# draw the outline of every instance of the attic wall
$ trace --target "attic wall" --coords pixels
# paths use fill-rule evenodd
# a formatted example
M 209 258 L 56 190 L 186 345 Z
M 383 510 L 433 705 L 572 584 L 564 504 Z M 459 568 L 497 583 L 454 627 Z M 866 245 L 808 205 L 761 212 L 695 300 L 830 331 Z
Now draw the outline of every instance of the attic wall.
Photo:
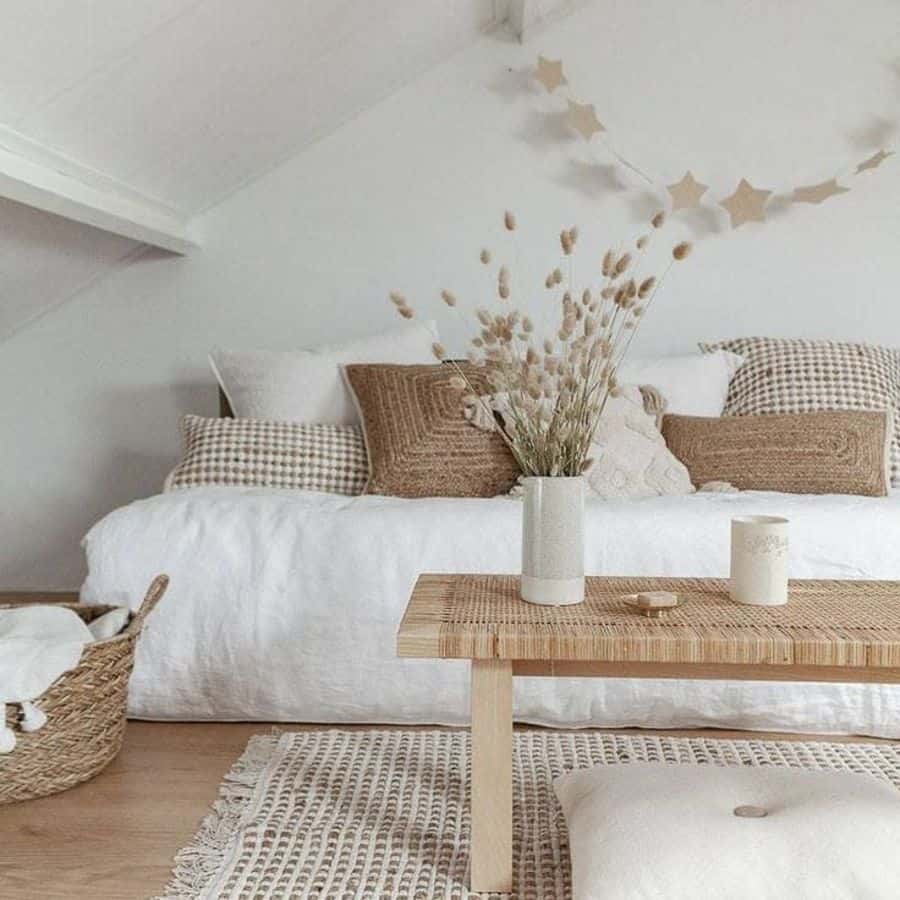
M 484 38 L 218 206 L 199 221 L 205 247 L 184 260 L 148 252 L 1 344 L 3 502 L 0 506 L 0 586 L 7 588 L 75 588 L 85 572 L 79 540 L 92 523 L 117 506 L 156 492 L 179 453 L 178 418 L 184 413 L 216 414 L 216 391 L 204 359 L 213 345 L 286 347 L 314 345 L 388 328 L 395 322 L 385 295 L 400 288 L 421 313 L 434 311 L 451 350 L 462 349 L 463 326 L 439 305 L 438 291 L 448 286 L 469 306 L 489 299 L 494 278 L 478 264 L 479 249 L 488 245 L 513 268 L 513 295 L 540 318 L 547 310 L 542 277 L 557 261 L 559 227 L 577 223 L 581 231 L 578 272 L 596 265 L 607 243 L 633 239 L 660 202 L 640 181 L 611 166 L 612 158 L 568 132 L 553 100 L 539 91 L 527 74 L 537 54 L 564 59 L 572 88 L 583 101 L 595 103 L 614 147 L 667 184 L 690 168 L 722 197 L 742 178 L 777 191 L 823 180 L 872 152 L 889 134 L 900 107 L 896 4 L 872 0 L 863 13 L 847 4 L 799 0 L 791 4 L 648 0 L 640 4 L 595 2 L 541 31 L 524 48 L 498 35 Z M 729 230 L 722 210 L 676 222 L 667 238 L 697 240 L 696 253 L 668 281 L 635 348 L 638 355 L 689 352 L 698 341 L 751 333 L 900 343 L 900 205 L 900 164 L 895 157 L 853 181 L 851 191 L 820 206 L 792 206 L 765 224 Z M 520 226 L 513 246 L 500 223 L 505 208 L 515 209 Z

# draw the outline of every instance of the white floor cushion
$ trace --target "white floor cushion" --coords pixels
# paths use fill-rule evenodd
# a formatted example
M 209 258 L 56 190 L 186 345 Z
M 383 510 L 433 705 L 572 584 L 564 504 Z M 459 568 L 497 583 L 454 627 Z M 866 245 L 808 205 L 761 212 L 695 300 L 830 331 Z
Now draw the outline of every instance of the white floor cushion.
M 735 768 L 710 766 L 633 763 L 577 770 L 557 778 L 554 785 L 568 824 L 573 875 L 573 900 L 723 900 L 879 900 L 900 897 L 900 794 L 890 785 L 863 774 L 755 767 Z M 733 811 L 742 805 L 764 808 L 765 818 L 738 817 Z

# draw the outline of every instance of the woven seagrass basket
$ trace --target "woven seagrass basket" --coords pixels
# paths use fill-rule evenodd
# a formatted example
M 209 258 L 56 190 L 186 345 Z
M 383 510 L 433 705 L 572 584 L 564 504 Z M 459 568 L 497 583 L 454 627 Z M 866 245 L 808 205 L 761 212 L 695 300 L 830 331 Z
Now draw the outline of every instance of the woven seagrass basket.
M 132 615 L 126 628 L 116 636 L 86 645 L 78 666 L 59 677 L 35 702 L 48 718 L 46 724 L 36 732 L 26 733 L 21 730 L 21 713 L 18 706 L 6 705 L 6 724 L 16 732 L 17 743 L 13 751 L 0 756 L 0 805 L 36 798 L 66 790 L 97 775 L 120 751 L 124 737 L 128 682 L 133 666 L 135 645 L 146 619 L 167 588 L 168 576 L 160 575 L 152 583 L 139 609 Z M 80 604 L 65 604 L 87 623 L 114 608 L 110 606 L 88 606 Z

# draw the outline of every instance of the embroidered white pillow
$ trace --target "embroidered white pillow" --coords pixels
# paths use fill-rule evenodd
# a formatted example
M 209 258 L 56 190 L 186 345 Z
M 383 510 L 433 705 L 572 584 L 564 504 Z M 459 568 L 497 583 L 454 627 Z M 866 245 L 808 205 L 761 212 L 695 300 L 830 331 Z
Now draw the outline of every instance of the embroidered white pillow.
M 657 496 L 690 494 L 694 492 L 689 473 L 683 463 L 670 452 L 660 431 L 655 416 L 647 412 L 641 388 L 633 385 L 625 385 L 618 396 L 608 398 L 588 455 L 594 461 L 585 476 L 589 492 L 604 499 L 637 499 Z M 466 417 L 474 427 L 491 431 L 497 426 L 486 411 L 487 405 L 503 418 L 507 410 L 506 394 L 484 395 L 481 403 L 473 403 L 465 411 Z M 511 493 L 517 496 L 522 488 L 517 485 Z
M 355 404 L 342 376 L 341 366 L 354 363 L 428 364 L 433 362 L 432 345 L 438 339 L 435 323 L 430 322 L 412 323 L 386 333 L 337 345 L 310 350 L 283 351 L 214 349 L 209 355 L 210 365 L 236 417 L 262 420 L 341 425 L 360 425 Z
M 646 412 L 640 388 L 632 385 L 623 386 L 620 396 L 609 398 L 596 430 L 590 454 L 595 460 L 585 476 L 591 492 L 605 499 L 629 498 L 636 499 L 658 496 L 690 494 L 694 492 L 688 469 L 669 450 L 653 416 Z
M 557 778 L 553 784 L 568 825 L 574 900 L 835 900 L 890 900 L 897 897 L 900 883 L 900 793 L 889 784 L 864 774 L 769 767 L 624 763 L 573 771 Z M 734 808 L 748 805 L 766 810 L 765 818 L 736 817 Z
M 617 374 L 618 381 L 623 384 L 649 385 L 658 389 L 667 402 L 666 411 L 671 414 L 713 417 L 721 416 L 727 398 L 730 380 L 742 362 L 742 357 L 730 351 L 722 350 L 714 353 L 627 360 L 619 367 Z

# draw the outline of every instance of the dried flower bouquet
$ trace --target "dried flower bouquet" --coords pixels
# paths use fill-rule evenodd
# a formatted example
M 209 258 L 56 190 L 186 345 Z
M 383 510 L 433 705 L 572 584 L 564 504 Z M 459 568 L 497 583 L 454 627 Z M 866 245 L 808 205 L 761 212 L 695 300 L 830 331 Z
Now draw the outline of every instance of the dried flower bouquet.
M 478 332 L 471 340 L 470 363 L 486 367 L 493 395 L 485 398 L 476 392 L 460 366 L 453 382 L 462 392 L 462 402 L 471 417 L 482 425 L 496 426 L 526 476 L 576 476 L 588 471 L 593 461 L 589 455 L 597 426 L 609 397 L 618 394 L 616 375 L 640 324 L 672 265 L 688 257 L 692 246 L 685 241 L 673 246 L 670 263 L 661 277 L 636 274 L 652 232 L 637 238 L 635 252 L 606 250 L 594 284 L 576 291 L 571 261 L 579 238 L 575 227 L 561 231 L 559 239 L 567 276 L 559 266 L 547 275 L 543 285 L 559 314 L 558 324 L 548 336 L 537 336 L 532 318 L 509 304 L 512 293 L 508 266 L 500 265 L 496 273 L 496 301 L 499 312 L 481 306 L 474 311 Z M 389 297 L 401 316 L 411 319 L 415 313 L 402 294 L 393 291 Z M 440 294 L 446 306 L 459 310 L 456 295 L 445 289 Z M 503 224 L 508 232 L 516 232 L 516 216 L 506 211 Z M 659 211 L 650 222 L 654 232 L 663 226 L 666 215 Z M 493 255 L 486 248 L 480 252 L 480 263 L 490 267 Z M 436 359 L 445 360 L 445 347 L 436 343 L 433 348 Z

